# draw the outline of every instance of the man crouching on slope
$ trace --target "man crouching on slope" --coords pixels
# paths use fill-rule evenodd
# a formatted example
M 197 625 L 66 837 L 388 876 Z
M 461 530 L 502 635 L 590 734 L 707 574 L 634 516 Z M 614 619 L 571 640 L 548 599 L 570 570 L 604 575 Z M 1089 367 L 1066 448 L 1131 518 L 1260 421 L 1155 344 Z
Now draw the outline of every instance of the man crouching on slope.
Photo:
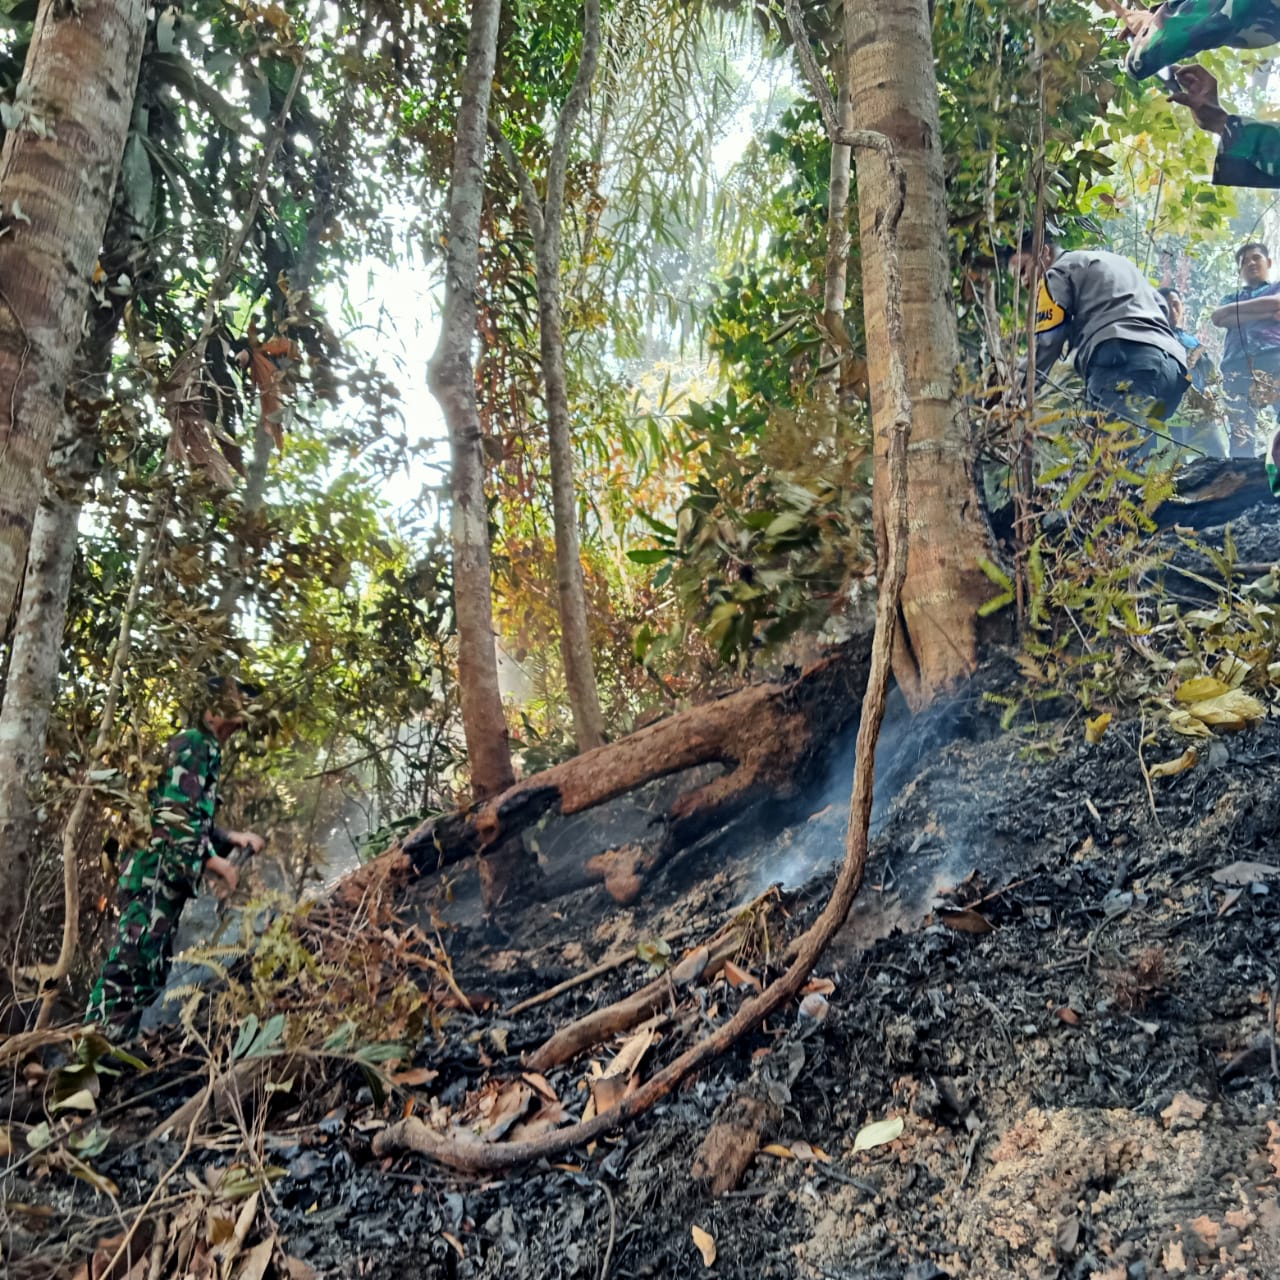
M 1176 410 L 1189 384 L 1185 349 L 1173 330 L 1156 290 L 1131 261 L 1113 252 L 1091 249 L 1062 252 L 1046 238 L 1039 265 L 1035 262 L 1030 232 L 1010 256 L 1010 267 L 1028 289 L 1038 274 L 1034 364 L 1039 384 L 1068 347 L 1076 370 L 1084 382 L 1088 406 L 1108 416 L 1141 424 L 1150 420 L 1163 421 Z
M 201 874 L 208 871 L 222 880 L 230 893 L 237 887 L 238 873 L 226 856 L 237 846 L 258 854 L 266 842 L 254 832 L 225 831 L 214 825 L 222 751 L 231 736 L 246 725 L 245 700 L 259 696 L 259 689 L 228 676 L 208 680 L 208 696 L 196 725 L 181 732 L 168 743 L 163 771 L 150 797 L 152 832 L 149 843 L 128 853 L 119 876 L 117 898 L 120 915 L 117 939 L 90 994 L 85 1022 L 105 1022 L 126 1035 L 135 1031 L 146 1008 L 164 987 L 171 961 L 174 935 L 183 906 L 196 891 Z

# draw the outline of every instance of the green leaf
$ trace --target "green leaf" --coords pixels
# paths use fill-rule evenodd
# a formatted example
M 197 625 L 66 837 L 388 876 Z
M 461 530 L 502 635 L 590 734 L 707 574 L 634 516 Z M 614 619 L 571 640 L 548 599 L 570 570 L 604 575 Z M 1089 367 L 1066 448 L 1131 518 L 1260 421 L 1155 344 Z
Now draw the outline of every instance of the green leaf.
M 674 554 L 672 550 L 664 548 L 644 548 L 628 550 L 626 554 L 627 558 L 636 564 L 649 565 L 660 563 L 666 560 Z

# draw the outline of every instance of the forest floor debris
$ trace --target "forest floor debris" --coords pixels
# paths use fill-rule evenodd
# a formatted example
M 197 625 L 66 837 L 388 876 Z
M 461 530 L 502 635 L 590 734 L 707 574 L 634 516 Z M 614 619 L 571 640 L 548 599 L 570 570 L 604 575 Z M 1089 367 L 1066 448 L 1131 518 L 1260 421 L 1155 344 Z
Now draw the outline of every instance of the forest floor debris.
M 677 966 L 758 897 L 760 865 L 707 844 L 669 863 L 642 898 L 622 908 L 601 889 L 530 907 L 498 938 L 492 926 L 460 923 L 447 935 L 451 981 L 435 975 L 439 1026 L 411 1061 L 363 1064 L 335 1059 L 306 1079 L 284 1079 L 161 1141 L 136 1141 L 209 1081 L 196 1055 L 138 1077 L 126 1072 L 100 1099 L 109 1144 L 75 1164 L 32 1158 L 28 1124 L 8 1124 L 3 1219 L 7 1267 L 14 1277 L 70 1276 L 126 1230 L 150 1195 L 148 1254 L 179 1275 L 403 1275 L 406 1257 L 427 1277 L 837 1277 L 841 1280 L 1262 1278 L 1280 1273 L 1280 1122 L 1276 1121 L 1280 906 L 1275 847 L 1280 831 L 1280 722 L 1269 716 L 1231 735 L 1202 738 L 1195 765 L 1160 775 L 1149 765 L 1179 758 L 1189 741 L 1165 725 L 1140 753 L 1149 720 L 1115 720 L 1091 743 L 1077 714 L 1026 750 L 997 727 L 1000 705 L 969 699 L 961 742 L 924 721 L 896 749 L 912 763 L 884 805 L 860 911 L 821 962 L 805 1014 L 795 1004 L 628 1129 L 562 1160 L 479 1182 L 409 1155 L 372 1156 L 376 1135 L 409 1112 L 498 1144 L 563 1123 L 648 1077 L 763 984 L 826 896 L 830 872 L 762 901 L 749 945 L 613 1038 L 538 1073 L 525 1060 L 567 1024 L 624 1000 L 646 982 L 645 967 Z M 714 1197 L 701 1175 L 730 1157 L 704 1154 L 715 1121 L 737 1118 L 739 1142 L 756 1146 L 735 1188 Z M 791 836 L 807 846 L 839 849 L 840 811 L 833 807 Z M 396 882 L 400 909 L 428 920 L 437 884 Z M 232 1254 L 227 1249 L 255 1193 L 254 1212 Z M 753 834 L 738 827 L 724 837 L 745 847 Z M 985 680 L 1006 681 L 1012 664 L 996 665 Z

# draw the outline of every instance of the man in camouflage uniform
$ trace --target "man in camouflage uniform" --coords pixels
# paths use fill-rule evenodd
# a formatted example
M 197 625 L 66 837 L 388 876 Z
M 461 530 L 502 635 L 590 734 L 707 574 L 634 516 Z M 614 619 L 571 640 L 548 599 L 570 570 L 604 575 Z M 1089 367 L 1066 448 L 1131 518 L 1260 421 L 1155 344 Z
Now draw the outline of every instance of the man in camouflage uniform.
M 85 1021 L 109 1022 L 125 1033 L 135 1030 L 145 1008 L 164 987 L 171 960 L 174 934 L 184 904 L 196 892 L 201 873 L 210 872 L 222 879 L 228 893 L 235 890 L 239 875 L 226 856 L 237 846 L 259 853 L 265 841 L 252 832 L 224 831 L 214 824 L 222 749 L 229 738 L 245 725 L 244 701 L 257 695 L 257 688 L 220 676 L 209 681 L 210 699 L 197 725 L 178 733 L 168 744 L 163 772 L 151 794 L 152 832 L 149 842 L 126 856 L 118 882 L 119 933 L 90 995 Z
M 1144 79 L 1206 51 L 1222 47 L 1260 49 L 1280 41 L 1280 0 L 1170 0 L 1154 9 L 1127 9 L 1117 0 L 1103 0 L 1124 23 L 1124 37 L 1132 41 L 1125 65 L 1134 78 Z

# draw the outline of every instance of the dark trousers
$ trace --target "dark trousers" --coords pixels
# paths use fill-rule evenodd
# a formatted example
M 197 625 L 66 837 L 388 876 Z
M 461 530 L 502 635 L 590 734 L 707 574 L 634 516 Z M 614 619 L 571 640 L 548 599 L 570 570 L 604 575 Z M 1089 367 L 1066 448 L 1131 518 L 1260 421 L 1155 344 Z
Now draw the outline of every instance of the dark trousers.
M 1222 371 L 1224 397 L 1227 403 L 1231 457 L 1257 457 L 1264 450 L 1259 436 L 1259 413 L 1269 402 L 1280 418 L 1280 396 L 1275 395 L 1275 389 L 1280 383 L 1280 351 L 1267 351 L 1251 357 L 1247 365 L 1224 367 Z M 1254 403 L 1255 393 L 1262 403 Z
M 1086 375 L 1087 400 L 1093 409 L 1115 418 L 1140 424 L 1152 420 L 1163 422 L 1176 410 L 1188 386 L 1185 366 L 1164 350 L 1148 344 L 1123 340 L 1110 340 L 1100 344 L 1091 356 Z M 1136 456 L 1144 456 L 1160 443 L 1159 437 L 1149 436 Z

